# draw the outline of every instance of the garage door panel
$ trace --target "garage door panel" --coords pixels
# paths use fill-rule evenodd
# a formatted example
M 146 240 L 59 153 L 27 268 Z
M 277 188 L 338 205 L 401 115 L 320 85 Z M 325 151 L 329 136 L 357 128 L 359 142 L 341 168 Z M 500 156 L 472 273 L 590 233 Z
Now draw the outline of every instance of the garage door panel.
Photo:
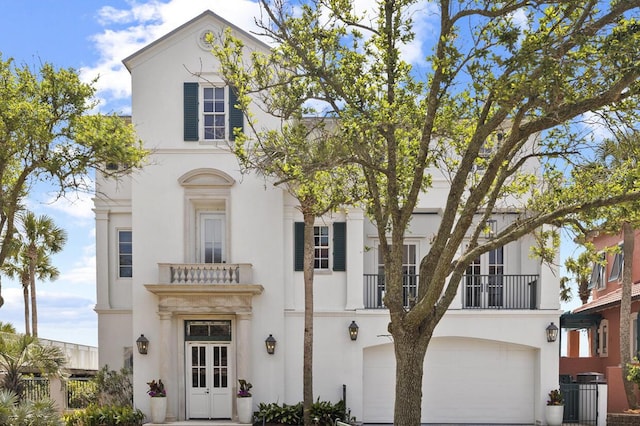
M 534 418 L 534 380 L 535 352 L 530 348 L 474 339 L 441 338 L 433 340 L 427 352 L 423 388 L 422 422 L 483 422 L 506 423 L 532 423 Z M 364 420 L 368 422 L 381 422 L 392 423 L 395 375 L 395 363 L 391 344 L 365 349 L 364 372 Z

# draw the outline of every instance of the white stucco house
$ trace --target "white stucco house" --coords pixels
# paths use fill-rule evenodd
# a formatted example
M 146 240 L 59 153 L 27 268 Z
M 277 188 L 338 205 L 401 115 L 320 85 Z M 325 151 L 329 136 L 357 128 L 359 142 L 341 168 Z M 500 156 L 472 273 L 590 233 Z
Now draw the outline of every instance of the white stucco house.
M 253 383 L 253 403 L 266 402 L 295 403 L 302 400 L 303 278 L 297 249 L 302 218 L 293 199 L 260 177 L 240 174 L 238 163 L 227 147 L 231 127 L 242 126 L 242 116 L 235 111 L 233 96 L 217 73 L 217 62 L 201 39 L 209 30 L 219 34 L 227 26 L 252 49 L 267 49 L 266 45 L 208 10 L 124 60 L 132 78 L 132 123 L 151 154 L 148 166 L 119 182 L 98 176 L 95 203 L 97 254 L 97 310 L 99 321 L 99 363 L 115 369 L 132 364 L 136 407 L 150 413 L 146 382 L 161 378 L 167 387 L 167 420 L 204 419 L 237 419 L 235 399 L 238 378 Z M 437 328 L 427 354 L 423 391 L 423 423 L 543 423 L 546 394 L 558 385 L 558 342 L 548 343 L 544 330 L 559 318 L 558 274 L 529 256 L 530 237 L 486 254 L 469 268 L 470 275 L 460 286 L 458 297 Z M 384 288 L 378 277 L 380 269 L 375 228 L 359 210 L 351 209 L 329 215 L 316 223 L 314 393 L 322 400 L 339 401 L 345 384 L 348 410 L 360 421 L 368 423 L 393 423 L 394 360 L 387 324 L 390 320 L 381 300 Z M 435 179 L 433 196 L 424 197 L 415 213 L 406 242 L 407 292 L 417 281 L 417 265 L 429 246 L 429 237 L 437 228 L 446 181 Z M 138 353 L 135 341 L 142 335 L 149 340 L 148 354 Z M 495 215 L 496 227 L 516 218 L 507 211 Z M 264 342 L 270 335 L 277 341 L 274 353 L 268 354 Z M 353 321 L 359 326 L 357 340 L 351 340 L 348 328 Z M 269 125 L 269 116 L 259 116 L 260 122 Z

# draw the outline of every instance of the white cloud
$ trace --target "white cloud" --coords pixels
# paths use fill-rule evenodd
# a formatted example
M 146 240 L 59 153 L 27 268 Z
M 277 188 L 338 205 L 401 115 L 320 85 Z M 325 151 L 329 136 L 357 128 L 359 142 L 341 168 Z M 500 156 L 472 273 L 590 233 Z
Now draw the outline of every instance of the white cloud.
M 92 199 L 93 195 L 85 192 L 75 192 L 66 195 L 68 196 L 59 198 L 51 197 L 47 203 L 48 208 L 64 213 L 76 219 L 93 220 L 93 203 Z
M 72 265 L 71 269 L 66 271 L 62 271 L 58 281 L 73 284 L 80 284 L 95 285 L 96 277 L 96 268 L 95 245 L 91 244 L 83 247 L 81 255 Z
M 258 2 L 247 0 L 222 1 L 216 0 L 197 1 L 189 0 L 171 0 L 166 2 L 154 1 L 143 3 L 131 2 L 129 9 L 117 9 L 111 6 L 105 6 L 98 11 L 98 21 L 105 27 L 104 31 L 91 37 L 100 57 L 94 66 L 83 67 L 79 70 L 84 82 L 99 77 L 96 87 L 98 91 L 97 96 L 101 101 L 101 109 L 113 110 L 113 103 L 129 98 L 131 91 L 129 74 L 121 61 L 148 44 L 173 30 L 208 9 L 245 30 L 254 27 L 253 18 L 258 15 L 259 7 Z

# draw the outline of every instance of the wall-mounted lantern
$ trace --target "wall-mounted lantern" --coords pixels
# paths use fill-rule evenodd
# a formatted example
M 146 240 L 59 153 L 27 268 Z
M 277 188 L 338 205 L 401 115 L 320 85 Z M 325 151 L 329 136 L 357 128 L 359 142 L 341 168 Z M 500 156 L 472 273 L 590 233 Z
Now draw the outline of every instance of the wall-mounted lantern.
M 355 321 L 355 319 L 349 326 L 348 328 L 350 339 L 353 341 L 357 340 L 358 335 L 359 327 Z
M 275 338 L 271 334 L 266 338 L 265 342 L 266 350 L 268 354 L 273 355 L 275 351 L 276 344 L 277 342 Z
M 547 325 L 546 331 L 547 341 L 550 342 L 555 342 L 557 339 L 559 330 L 557 326 L 556 326 L 552 321 L 548 327 Z
M 145 334 L 141 334 L 139 338 L 136 341 L 137 348 L 139 353 L 142 354 L 147 354 L 148 352 L 149 340 L 143 335 Z

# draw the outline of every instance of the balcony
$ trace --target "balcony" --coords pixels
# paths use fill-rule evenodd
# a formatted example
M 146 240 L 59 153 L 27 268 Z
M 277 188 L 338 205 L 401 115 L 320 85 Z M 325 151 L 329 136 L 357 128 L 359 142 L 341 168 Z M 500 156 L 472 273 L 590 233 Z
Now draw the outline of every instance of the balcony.
M 528 310 L 537 309 L 537 291 L 538 275 L 465 275 L 461 282 L 462 309 L 491 309 Z M 364 274 L 364 309 L 385 309 L 383 299 L 385 292 L 384 276 L 376 274 Z M 419 275 L 403 275 L 403 297 L 405 307 L 409 307 L 414 300 L 419 283 Z
M 159 266 L 159 283 L 166 284 L 252 284 L 252 268 L 251 264 L 211 264 L 207 263 L 187 264 L 175 264 L 161 263 Z

